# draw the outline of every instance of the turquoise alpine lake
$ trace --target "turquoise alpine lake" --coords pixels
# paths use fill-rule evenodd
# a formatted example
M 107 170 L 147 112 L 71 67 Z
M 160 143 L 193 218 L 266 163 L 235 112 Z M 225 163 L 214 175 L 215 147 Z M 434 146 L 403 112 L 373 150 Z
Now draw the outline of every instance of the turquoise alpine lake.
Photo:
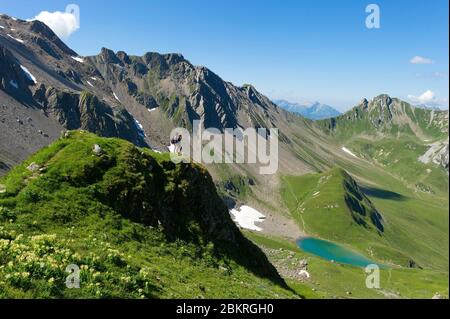
M 307 237 L 297 240 L 297 244 L 300 249 L 306 252 L 317 256 L 327 260 L 332 261 L 339 263 L 347 264 L 360 267 L 365 267 L 370 264 L 377 264 L 381 269 L 382 265 L 376 263 L 362 255 L 344 247 L 334 243 L 316 238 Z

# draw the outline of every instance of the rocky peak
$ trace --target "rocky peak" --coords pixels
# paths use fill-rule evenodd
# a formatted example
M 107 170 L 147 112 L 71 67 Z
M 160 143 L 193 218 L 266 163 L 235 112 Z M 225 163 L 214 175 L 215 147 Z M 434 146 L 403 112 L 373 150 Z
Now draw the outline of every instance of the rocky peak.
M 176 53 L 171 53 L 169 54 L 165 54 L 164 56 L 166 60 L 169 65 L 172 65 L 185 61 L 185 60 L 182 54 Z
M 61 56 L 61 52 L 68 55 L 73 56 L 77 56 L 77 53 L 71 49 L 62 41 L 59 38 L 46 24 L 38 20 L 26 21 L 18 19 L 15 20 L 3 14 L 0 18 L 2 20 L 7 20 L 7 23 L 10 27 L 10 29 L 14 29 L 17 34 L 19 34 L 21 39 L 34 43 L 40 47 L 40 48 L 54 57 L 59 59 Z M 57 50 L 62 51 L 57 54 Z
M 119 58 L 124 64 L 131 64 L 131 60 L 127 54 L 126 52 L 122 51 L 118 51 L 116 55 L 118 59 Z
M 392 99 L 389 95 L 385 94 L 381 94 L 373 98 L 369 106 L 378 106 L 384 109 L 385 108 L 389 107 L 392 103 Z
M 247 96 L 253 103 L 262 104 L 260 100 L 260 97 L 261 95 L 256 89 L 253 85 L 249 84 L 244 84 L 242 87 Z
M 382 109 L 389 108 L 393 101 L 393 100 L 389 95 L 385 94 L 382 94 L 374 98 L 372 103 L 381 107 Z
M 18 19 L 13 18 L 5 14 L 0 14 L 0 18 L 3 19 L 12 21 L 25 22 L 24 20 Z
M 366 110 L 368 108 L 369 102 L 366 98 L 364 98 L 360 101 L 359 106 L 360 107 L 364 110 Z
M 42 36 L 51 40 L 53 40 L 58 37 L 56 35 L 45 23 L 44 23 L 38 20 L 34 20 L 30 22 L 30 31 L 31 31 Z
M 161 55 L 155 52 L 148 52 L 144 54 L 142 58 L 144 62 L 148 65 L 152 63 L 152 61 L 158 60 L 162 61 L 163 60 Z
M 102 62 L 106 64 L 110 64 L 108 63 L 115 64 L 120 64 L 121 62 L 120 60 L 112 50 L 107 48 L 103 47 L 99 55 Z
M 247 95 L 250 98 L 254 97 L 257 92 L 253 85 L 249 84 L 243 84 L 241 88 Z

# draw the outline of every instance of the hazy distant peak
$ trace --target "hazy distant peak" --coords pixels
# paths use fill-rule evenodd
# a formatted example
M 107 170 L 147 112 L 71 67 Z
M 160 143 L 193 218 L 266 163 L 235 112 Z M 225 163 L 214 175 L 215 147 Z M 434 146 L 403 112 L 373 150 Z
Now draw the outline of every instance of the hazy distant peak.
M 342 114 L 334 108 L 328 105 L 320 103 L 319 101 L 316 101 L 307 105 L 303 105 L 299 103 L 294 103 L 286 100 L 280 99 L 282 100 L 274 100 L 274 103 L 287 111 L 299 114 L 306 118 L 314 120 L 318 120 L 323 119 L 334 117 Z

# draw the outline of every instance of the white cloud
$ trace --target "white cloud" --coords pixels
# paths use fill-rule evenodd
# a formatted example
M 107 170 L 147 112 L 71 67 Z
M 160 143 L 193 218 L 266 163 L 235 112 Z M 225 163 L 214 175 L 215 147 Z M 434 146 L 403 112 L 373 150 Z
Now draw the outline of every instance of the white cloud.
M 420 56 L 414 56 L 410 61 L 411 64 L 431 64 L 435 62 L 429 58 L 424 57 Z
M 413 104 L 424 105 L 435 107 L 448 107 L 448 100 L 446 99 L 437 99 L 434 92 L 430 90 L 426 90 L 425 92 L 418 96 L 410 95 L 408 95 L 408 98 Z
M 415 73 L 415 75 L 417 78 L 430 79 L 436 80 L 449 78 L 448 77 L 448 72 L 443 72 L 435 71 L 437 72 L 419 73 Z
M 42 11 L 34 18 L 29 20 L 38 20 L 44 23 L 53 30 L 57 36 L 63 39 L 66 39 L 74 32 L 80 27 L 78 18 L 75 14 L 68 12 L 64 12 L 56 11 L 54 12 Z

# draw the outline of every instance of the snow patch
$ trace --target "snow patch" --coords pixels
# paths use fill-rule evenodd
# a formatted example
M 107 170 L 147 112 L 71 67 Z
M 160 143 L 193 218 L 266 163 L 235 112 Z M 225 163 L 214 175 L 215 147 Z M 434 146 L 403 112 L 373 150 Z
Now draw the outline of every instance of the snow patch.
M 136 126 L 137 126 L 139 135 L 143 138 L 147 137 L 146 136 L 145 132 L 142 125 L 138 120 L 134 119 Z
M 80 57 L 71 56 L 72 59 L 80 63 L 84 63 L 84 59 Z
M 5 27 L 1 25 L 0 24 L 0 29 L 5 29 Z
M 97 78 L 95 77 L 90 77 L 93 81 L 97 81 Z
M 255 225 L 256 221 L 260 223 L 264 221 L 265 216 L 255 209 L 245 205 L 244 205 L 237 209 L 231 209 L 230 212 L 232 218 L 240 227 L 251 230 L 258 231 L 262 231 L 262 228 Z
M 156 110 L 157 108 L 158 110 L 158 107 L 154 107 L 156 108 L 148 109 L 149 112 L 152 112 Z
M 114 97 L 117 101 L 121 102 L 117 95 L 115 95 L 117 94 L 113 92 Z
M 88 85 L 91 85 L 89 86 L 94 87 L 92 83 L 88 81 L 86 81 Z
M 34 84 L 37 84 L 37 80 L 36 79 L 26 67 L 22 65 L 20 65 L 21 68 L 24 72 L 29 80 L 33 81 Z
M 345 147 L 342 147 L 342 150 L 348 154 L 356 158 L 358 157 L 355 155 L 355 154 Z
M 142 130 L 143 130 L 143 126 L 142 125 L 139 121 L 135 119 L 135 122 L 138 127 Z
M 23 44 L 24 42 L 22 39 L 16 38 L 12 36 L 9 34 L 7 34 L 7 36 L 17 41 L 18 41 L 18 42 Z
M 16 81 L 12 80 L 11 81 L 10 79 L 9 84 L 15 88 L 16 89 L 20 88 L 19 87 Z

